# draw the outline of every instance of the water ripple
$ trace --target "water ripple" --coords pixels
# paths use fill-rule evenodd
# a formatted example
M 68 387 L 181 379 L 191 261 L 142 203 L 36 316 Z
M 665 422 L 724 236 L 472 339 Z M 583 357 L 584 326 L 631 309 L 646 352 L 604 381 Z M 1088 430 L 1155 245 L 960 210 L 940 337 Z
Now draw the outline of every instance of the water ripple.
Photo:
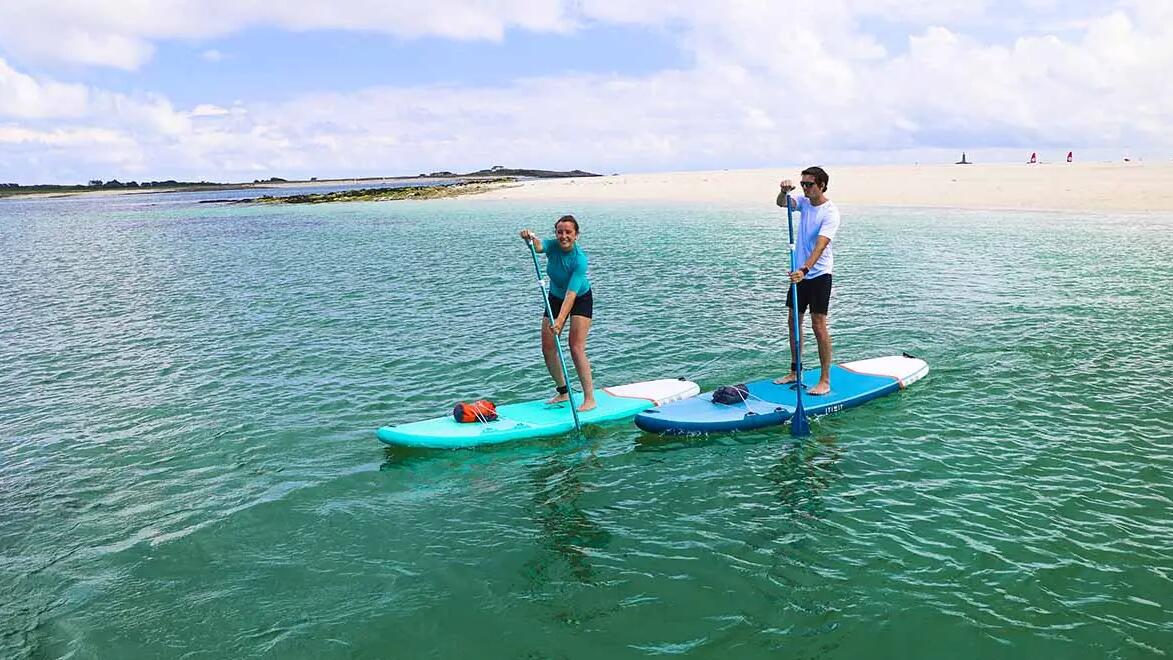
M 832 327 L 840 360 L 910 351 L 933 365 L 929 379 L 904 392 L 816 421 L 812 438 L 794 442 L 783 429 L 697 439 L 657 438 L 622 422 L 563 437 L 456 452 L 405 451 L 378 446 L 373 428 L 443 413 L 457 400 L 486 397 L 505 402 L 541 396 L 551 389 L 536 342 L 541 305 L 517 228 L 547 228 L 558 212 L 534 205 L 452 201 L 299 208 L 218 207 L 152 199 L 0 202 L 0 289 L 5 292 L 0 351 L 0 650 L 4 657 L 383 656 L 579 657 L 688 654 L 727 657 L 1146 657 L 1167 655 L 1173 639 L 1173 490 L 1166 477 L 1173 465 L 1173 297 L 1173 218 L 849 208 L 837 251 Z M 787 364 L 783 310 L 784 228 L 772 212 L 638 206 L 578 208 L 598 305 L 590 348 L 598 384 L 686 375 L 708 388 L 778 372 Z

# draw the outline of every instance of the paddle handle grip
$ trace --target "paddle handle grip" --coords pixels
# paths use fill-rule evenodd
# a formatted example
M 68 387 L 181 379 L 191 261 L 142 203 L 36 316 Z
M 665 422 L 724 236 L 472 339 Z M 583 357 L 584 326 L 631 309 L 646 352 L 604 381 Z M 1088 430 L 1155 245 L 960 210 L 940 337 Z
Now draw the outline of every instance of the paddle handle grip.
M 788 235 L 791 252 L 793 257 L 795 243 L 792 222 L 792 207 L 793 201 L 787 193 L 786 196 L 786 203 L 788 223 Z M 793 258 L 792 260 L 792 266 L 793 264 Z

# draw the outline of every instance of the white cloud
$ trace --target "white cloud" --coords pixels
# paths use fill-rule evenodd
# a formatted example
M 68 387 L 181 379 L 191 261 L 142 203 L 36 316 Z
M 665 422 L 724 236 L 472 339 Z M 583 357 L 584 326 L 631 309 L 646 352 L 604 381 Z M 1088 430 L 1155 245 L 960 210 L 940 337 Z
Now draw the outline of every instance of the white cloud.
M 222 107 L 211 104 L 198 104 L 190 113 L 190 117 L 209 117 L 220 116 L 230 114 L 229 110 Z
M 86 147 L 118 145 L 123 146 L 134 146 L 134 141 L 130 137 L 111 130 L 103 129 L 63 129 L 48 131 L 38 131 L 16 126 L 8 126 L 0 125 L 0 143 L 43 145 L 58 147 Z
M 218 50 L 214 49 L 209 49 L 201 52 L 201 58 L 210 62 L 220 62 L 225 58 L 224 54 Z
M 509 28 L 556 33 L 570 31 L 575 24 L 572 0 L 432 0 L 426 3 L 406 0 L 338 0 L 324 4 L 318 0 L 81 0 L 60 0 L 50 3 L 39 0 L 4 0 L 5 20 L 0 21 L 0 48 L 28 62 L 78 64 L 136 70 L 153 56 L 155 41 L 174 39 L 209 39 L 227 36 L 256 26 L 273 27 L 294 31 L 343 30 L 379 33 L 402 38 L 433 36 L 453 39 L 501 41 Z
M 0 166 L 0 181 L 23 183 L 80 183 L 93 178 L 110 178 L 109 172 L 147 171 L 151 165 L 148 154 L 137 137 L 114 129 L 87 127 L 39 130 L 13 125 L 0 124 L 0 163 L 9 160 L 20 163 L 18 171 L 6 171 Z
M 58 117 L 83 117 L 88 113 L 89 91 L 85 86 L 73 84 L 64 84 L 52 81 L 39 81 L 31 76 L 16 71 L 4 60 L 0 57 L 0 117 L 27 118 Z
M 428 34 L 460 39 L 500 39 L 510 27 L 561 33 L 589 23 L 620 23 L 670 31 L 696 66 L 638 76 L 581 75 L 524 79 L 493 87 L 414 86 L 384 87 L 310 94 L 280 102 L 252 97 L 225 107 L 205 102 L 181 109 L 159 94 L 127 95 L 31 76 L 0 61 L 0 121 L 13 121 L 0 136 L 2 179 L 11 179 L 37 144 L 63 159 L 116 168 L 93 176 L 212 179 L 405 173 L 503 164 L 619 171 L 760 165 L 811 160 L 880 160 L 976 149 L 1025 150 L 1100 148 L 1137 152 L 1173 150 L 1173 92 L 1160 82 L 1173 64 L 1173 3 L 1127 0 L 1109 5 L 1083 0 L 1013 4 L 1019 15 L 1063 30 L 1007 31 L 1006 0 L 949 0 L 920 6 L 899 0 L 825 0 L 815 11 L 809 3 L 741 0 L 729 3 L 623 0 L 439 2 L 423 5 L 356 0 L 329 4 L 297 0 L 274 13 L 267 3 L 146 2 L 114 12 L 99 3 L 74 1 L 43 9 L 28 30 L 34 34 L 51 18 L 111 46 L 107 62 L 129 67 L 142 62 L 158 39 L 209 37 L 265 23 L 295 30 L 330 29 L 380 30 L 403 38 Z M 0 47 L 14 49 L 13 28 L 0 26 Z M 81 46 L 61 48 L 64 58 L 89 51 Z M 100 138 L 118 148 L 93 149 Z M 35 3 L 17 0 L 30 14 Z

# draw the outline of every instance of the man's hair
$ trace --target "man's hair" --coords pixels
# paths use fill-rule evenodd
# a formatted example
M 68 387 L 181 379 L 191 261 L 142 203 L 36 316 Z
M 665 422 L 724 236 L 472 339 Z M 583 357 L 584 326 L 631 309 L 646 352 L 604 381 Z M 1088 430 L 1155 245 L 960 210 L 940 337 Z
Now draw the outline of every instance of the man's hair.
M 815 181 L 824 191 L 829 187 L 829 176 L 820 166 L 813 166 L 805 169 L 800 173 L 803 175 L 808 175 L 814 177 Z

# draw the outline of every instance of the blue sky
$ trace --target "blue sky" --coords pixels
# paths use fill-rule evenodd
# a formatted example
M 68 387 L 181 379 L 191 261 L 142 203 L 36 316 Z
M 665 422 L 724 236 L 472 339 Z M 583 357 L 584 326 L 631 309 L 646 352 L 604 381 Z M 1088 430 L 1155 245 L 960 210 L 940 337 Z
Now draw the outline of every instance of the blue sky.
M 470 170 L 492 165 L 619 172 L 765 167 L 812 161 L 835 163 L 953 162 L 962 150 L 981 160 L 1018 161 L 1027 153 L 1075 150 L 1086 159 L 1145 158 L 1167 160 L 1173 155 L 1173 93 L 1161 82 L 1173 64 L 1173 4 L 1165 0 L 935 0 L 827 0 L 817 3 L 782 0 L 436 0 L 425 4 L 391 0 L 252 0 L 245 2 L 162 0 L 131 6 L 110 0 L 5 0 L 5 20 L 0 22 L 0 181 L 74 183 L 96 178 L 238 180 L 411 174 L 439 169 Z
M 263 94 L 268 100 L 282 100 L 321 90 L 352 90 L 374 85 L 413 85 L 436 84 L 467 86 L 503 85 L 518 77 L 553 76 L 570 72 L 640 76 L 663 69 L 690 66 L 689 60 L 664 30 L 595 25 L 564 35 L 509 30 L 502 41 L 460 41 L 431 37 L 404 39 L 371 32 L 328 30 L 297 33 L 259 26 L 216 40 L 189 40 L 160 43 L 152 59 L 135 71 L 106 68 L 77 69 L 73 67 L 47 71 L 53 75 L 69 75 L 72 80 L 119 91 L 150 90 L 162 93 L 178 105 L 225 104 Z

